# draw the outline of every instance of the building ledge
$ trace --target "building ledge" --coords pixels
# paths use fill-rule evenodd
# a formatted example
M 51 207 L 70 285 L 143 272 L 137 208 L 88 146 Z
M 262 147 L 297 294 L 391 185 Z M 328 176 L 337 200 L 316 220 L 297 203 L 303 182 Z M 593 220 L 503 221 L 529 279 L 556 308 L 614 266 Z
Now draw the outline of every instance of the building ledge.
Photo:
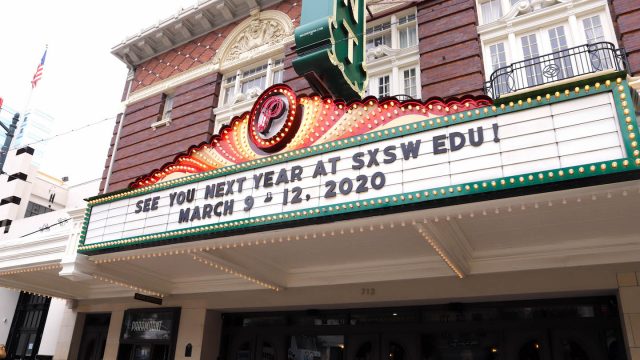
M 111 49 L 111 53 L 126 64 L 132 67 L 169 50 L 237 20 L 241 19 L 262 8 L 268 7 L 282 0 L 202 0 L 196 5 L 183 9 L 173 16 L 160 21 L 156 24 L 143 30 L 139 33 L 129 37 Z

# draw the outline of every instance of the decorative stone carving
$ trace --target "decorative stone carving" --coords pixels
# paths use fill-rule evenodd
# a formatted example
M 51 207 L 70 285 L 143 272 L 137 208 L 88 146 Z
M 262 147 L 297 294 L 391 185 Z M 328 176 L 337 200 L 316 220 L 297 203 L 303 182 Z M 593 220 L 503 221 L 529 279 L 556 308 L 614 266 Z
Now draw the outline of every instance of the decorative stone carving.
M 520 0 L 515 3 L 511 9 L 503 18 L 506 19 L 511 19 L 517 16 L 526 14 L 545 8 L 561 3 L 571 3 L 571 0 Z
M 367 50 L 367 61 L 373 61 L 384 57 L 395 56 L 401 53 L 403 49 L 393 49 L 385 45 L 380 45 L 373 48 Z
M 213 61 L 215 63 L 219 63 L 221 68 L 238 63 L 246 59 L 250 59 L 263 52 L 272 50 L 274 46 L 278 46 L 285 42 L 293 33 L 294 26 L 292 20 L 285 13 L 275 10 L 268 10 L 255 14 L 236 26 L 219 49 Z
M 233 61 L 237 60 L 250 52 L 250 50 L 257 48 L 263 45 L 273 45 L 279 43 L 285 36 L 285 30 L 281 23 L 271 20 L 253 19 L 249 25 L 236 39 L 235 43 L 230 49 L 224 61 Z

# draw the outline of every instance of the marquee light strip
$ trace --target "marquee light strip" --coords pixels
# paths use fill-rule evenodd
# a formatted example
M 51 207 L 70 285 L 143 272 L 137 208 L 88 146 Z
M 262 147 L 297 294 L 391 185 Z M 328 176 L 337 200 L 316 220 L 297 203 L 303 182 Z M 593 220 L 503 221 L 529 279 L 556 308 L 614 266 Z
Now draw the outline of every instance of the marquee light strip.
M 0 272 L 0 276 L 14 275 L 17 274 L 35 272 L 61 269 L 63 265 L 57 264 L 52 265 L 38 266 L 33 267 L 23 268 L 11 270 L 3 271 Z
M 143 288 L 130 284 L 120 281 L 111 279 L 111 278 L 106 277 L 93 274 L 92 276 L 94 279 L 102 281 L 110 284 L 115 285 L 133 290 L 137 292 L 162 298 L 166 295 L 159 292 Z
M 67 298 L 63 297 L 50 295 L 41 293 L 41 292 L 28 291 L 26 290 L 8 286 L 1 284 L 0 283 L 0 287 L 3 288 L 13 291 L 19 292 L 23 292 L 28 294 L 47 298 L 65 300 L 72 300 L 71 298 Z
M 89 260 L 97 264 L 113 263 L 163 257 L 168 256 L 190 254 L 207 251 L 222 251 L 226 249 L 233 249 L 256 246 L 275 245 L 295 241 L 313 239 L 359 233 L 383 230 L 387 228 L 393 229 L 398 226 L 404 227 L 408 225 L 415 225 L 421 222 L 426 224 L 430 221 L 436 223 L 443 221 L 460 220 L 466 218 L 473 218 L 480 216 L 498 215 L 504 212 L 509 213 L 516 211 L 535 210 L 558 205 L 567 205 L 573 203 L 580 204 L 587 201 L 606 200 L 614 198 L 614 194 L 620 194 L 616 196 L 626 197 L 630 195 L 640 195 L 640 188 L 634 190 L 628 189 L 617 191 L 608 191 L 588 196 L 581 196 L 573 198 L 563 198 L 559 200 L 552 200 L 515 204 L 505 206 L 489 207 L 476 211 L 451 213 L 444 215 L 430 216 L 404 220 L 379 223 L 375 225 L 339 227 L 332 230 L 305 232 L 301 234 L 273 237 L 250 241 L 242 240 L 230 243 L 194 247 L 188 249 L 155 251 L 154 253 L 113 257 L 102 259 L 96 259 L 90 258 Z
M 200 256 L 193 254 L 193 260 L 204 264 L 216 269 L 243 279 L 251 282 L 255 284 L 274 291 L 278 292 L 282 290 L 279 286 L 268 283 L 257 279 L 253 277 L 216 262 L 206 259 Z
M 465 275 L 458 265 L 453 262 L 450 257 L 446 250 L 443 249 L 442 244 L 438 241 L 432 238 L 423 227 L 421 224 L 414 225 L 418 232 L 424 239 L 436 252 L 439 256 L 456 275 L 462 280 L 465 276 Z

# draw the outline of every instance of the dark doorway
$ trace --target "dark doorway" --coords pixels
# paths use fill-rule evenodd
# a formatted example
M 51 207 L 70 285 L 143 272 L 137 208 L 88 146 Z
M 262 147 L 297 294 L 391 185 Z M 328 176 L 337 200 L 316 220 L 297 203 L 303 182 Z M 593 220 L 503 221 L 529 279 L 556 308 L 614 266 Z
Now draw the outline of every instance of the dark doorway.
M 22 360 L 31 360 L 36 359 L 38 352 L 50 304 L 50 298 L 25 293 L 21 291 L 8 338 L 8 354 L 7 359 Z
M 103 358 L 108 332 L 111 314 L 107 313 L 108 314 L 86 314 L 85 321 L 80 346 L 79 355 L 78 359 L 89 360 L 100 360 Z

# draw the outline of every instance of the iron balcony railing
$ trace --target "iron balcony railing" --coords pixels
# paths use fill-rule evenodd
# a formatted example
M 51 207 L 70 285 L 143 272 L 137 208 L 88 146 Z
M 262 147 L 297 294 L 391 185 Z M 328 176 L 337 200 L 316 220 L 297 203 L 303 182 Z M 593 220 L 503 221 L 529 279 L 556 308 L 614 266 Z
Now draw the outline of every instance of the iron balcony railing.
M 599 42 L 579 46 L 562 50 L 517 62 L 497 69 L 491 74 L 490 80 L 485 83 L 485 94 L 495 99 L 506 94 L 532 87 L 582 75 L 610 69 L 620 71 L 628 69 L 625 49 L 617 49 L 611 42 Z

